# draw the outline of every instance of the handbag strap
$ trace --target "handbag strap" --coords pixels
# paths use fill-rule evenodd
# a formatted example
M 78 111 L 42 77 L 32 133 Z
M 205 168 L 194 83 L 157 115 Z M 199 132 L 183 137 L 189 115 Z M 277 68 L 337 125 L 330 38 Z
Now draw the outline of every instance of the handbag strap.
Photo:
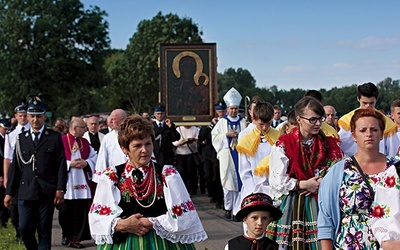
M 400 161 L 398 161 L 393 165 L 395 166 L 398 177 L 400 178 Z
M 375 192 L 369 182 L 369 177 L 367 177 L 363 170 L 361 168 L 359 164 L 354 156 L 354 154 L 351 158 L 354 164 L 357 168 L 362 177 L 368 188 L 373 198 L 374 196 L 375 198 Z

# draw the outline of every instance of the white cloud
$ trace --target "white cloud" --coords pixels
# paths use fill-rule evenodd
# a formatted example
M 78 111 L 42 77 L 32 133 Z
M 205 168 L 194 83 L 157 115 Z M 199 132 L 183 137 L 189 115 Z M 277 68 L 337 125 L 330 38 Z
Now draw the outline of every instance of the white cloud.
M 310 66 L 302 65 L 294 65 L 290 66 L 286 66 L 285 68 L 283 68 L 282 72 L 287 73 L 296 73 L 309 72 L 314 71 L 314 68 Z
M 369 36 L 371 37 L 366 37 L 360 40 L 344 40 L 338 41 L 338 44 L 342 46 L 347 47 L 354 49 L 366 49 L 379 50 L 383 50 L 398 47 L 400 46 L 400 37 L 379 37 Z
M 352 65 L 346 63 L 340 62 L 336 63 L 334 63 L 333 66 L 334 69 L 349 69 L 353 67 Z

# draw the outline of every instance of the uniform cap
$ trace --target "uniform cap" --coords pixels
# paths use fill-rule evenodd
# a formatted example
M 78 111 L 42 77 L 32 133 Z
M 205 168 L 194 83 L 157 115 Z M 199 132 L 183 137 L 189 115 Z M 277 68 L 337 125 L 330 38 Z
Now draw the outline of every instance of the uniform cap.
M 30 114 L 35 115 L 40 114 L 44 114 L 46 111 L 47 106 L 46 103 L 43 102 L 39 96 L 35 95 L 31 95 L 29 100 L 28 103 L 27 113 Z

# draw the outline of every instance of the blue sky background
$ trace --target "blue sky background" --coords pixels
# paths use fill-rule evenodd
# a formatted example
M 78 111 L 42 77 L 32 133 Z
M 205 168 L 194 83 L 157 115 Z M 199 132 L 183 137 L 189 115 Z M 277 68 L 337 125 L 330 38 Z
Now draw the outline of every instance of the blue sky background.
M 400 0 L 392 0 L 375 1 L 369 0 L 335 0 L 329 1 L 293 0 L 282 1 L 274 0 L 255 1 L 215 0 L 196 1 L 182 0 L 82 0 L 85 6 L 95 5 L 108 12 L 109 31 L 112 48 L 125 49 L 136 30 L 138 23 L 144 19 L 151 20 L 160 10 L 163 15 L 171 13 L 191 18 L 203 32 L 204 42 L 217 42 L 218 72 L 222 73 L 227 67 L 248 69 L 256 80 L 256 86 L 268 88 L 276 84 L 280 90 L 293 88 L 312 89 L 339 87 L 354 84 L 361 84 L 369 81 L 376 83 L 390 76 L 395 80 L 400 79 Z

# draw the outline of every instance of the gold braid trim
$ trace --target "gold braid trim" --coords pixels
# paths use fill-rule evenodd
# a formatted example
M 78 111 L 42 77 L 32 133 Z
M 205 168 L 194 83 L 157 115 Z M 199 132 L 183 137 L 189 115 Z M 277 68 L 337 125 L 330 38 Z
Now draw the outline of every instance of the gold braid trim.
M 271 146 L 274 144 L 279 137 L 280 134 L 279 131 L 273 128 L 270 128 L 266 134 L 264 134 L 256 127 L 247 134 L 241 138 L 236 148 L 238 152 L 238 153 L 248 155 L 252 157 L 254 156 L 257 151 L 259 145 L 261 141 L 261 135 L 263 134 L 265 138 Z
M 398 129 L 396 125 L 390 118 L 385 115 L 384 114 L 385 120 L 385 129 L 383 133 L 383 137 L 386 138 L 388 138 L 392 136 L 397 133 Z M 340 127 L 347 131 L 350 131 L 350 122 L 353 115 L 356 109 L 348 113 L 341 118 L 339 119 L 338 124 Z
M 254 170 L 254 175 L 259 176 L 265 176 L 269 174 L 270 162 L 270 155 L 269 155 L 265 157 L 258 163 L 258 164 L 256 168 Z

